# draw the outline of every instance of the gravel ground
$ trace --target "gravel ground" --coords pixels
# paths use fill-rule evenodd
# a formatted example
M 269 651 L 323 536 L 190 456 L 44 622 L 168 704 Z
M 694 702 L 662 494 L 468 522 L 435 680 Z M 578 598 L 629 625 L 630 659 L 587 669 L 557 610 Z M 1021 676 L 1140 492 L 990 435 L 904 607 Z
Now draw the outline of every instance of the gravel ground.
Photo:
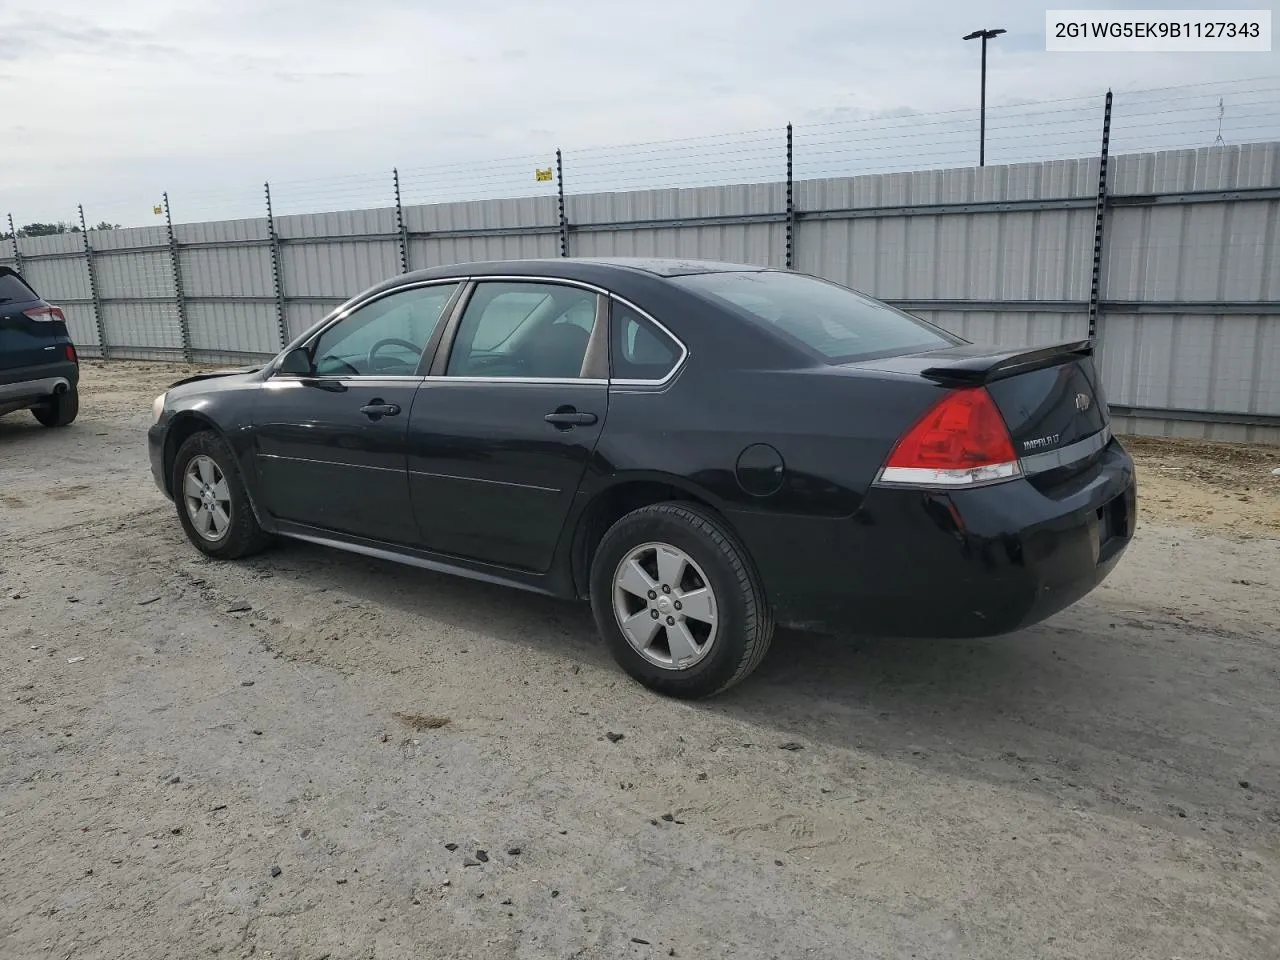
M 1073 608 L 1017 636 L 977 642 L 904 642 L 781 635 L 760 671 L 742 687 L 708 704 L 665 702 L 625 679 L 595 640 L 586 608 L 297 544 L 236 565 L 207 562 L 190 546 L 147 472 L 143 439 L 150 399 L 181 372 L 171 365 L 86 364 L 81 418 L 67 431 L 43 431 L 24 413 L 0 419 L 0 628 L 7 668 L 0 677 L 0 958 L 561 958 L 1259 958 L 1280 957 L 1280 484 L 1276 449 L 1137 441 L 1142 516 L 1136 541 L 1109 582 Z

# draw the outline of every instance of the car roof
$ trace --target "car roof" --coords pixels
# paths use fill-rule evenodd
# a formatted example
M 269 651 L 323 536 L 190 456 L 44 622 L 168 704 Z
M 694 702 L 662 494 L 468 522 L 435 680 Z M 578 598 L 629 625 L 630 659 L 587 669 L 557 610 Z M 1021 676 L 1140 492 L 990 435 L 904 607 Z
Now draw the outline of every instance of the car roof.
M 754 265 L 690 259 L 638 258 L 581 258 L 575 257 L 473 262 L 433 267 L 400 277 L 399 280 L 459 276 L 522 275 L 579 280 L 584 282 L 599 281 L 621 274 L 644 274 L 665 278 L 719 272 L 762 272 L 771 268 Z

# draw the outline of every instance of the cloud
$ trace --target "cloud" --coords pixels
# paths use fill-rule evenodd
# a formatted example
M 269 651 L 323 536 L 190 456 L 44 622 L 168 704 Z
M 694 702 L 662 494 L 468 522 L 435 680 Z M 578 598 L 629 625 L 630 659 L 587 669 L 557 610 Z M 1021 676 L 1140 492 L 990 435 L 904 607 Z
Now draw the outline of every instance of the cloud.
M 648 0 L 558 0 L 555 5 L 524 0 L 271 0 L 45 0 L 0 16 L 4 129 L 29 131 L 6 146 L 0 204 L 21 219 L 48 218 L 73 203 L 134 205 L 163 187 L 193 208 L 197 198 L 242 195 L 257 204 L 263 179 L 340 178 L 352 172 L 462 165 L 462 171 L 430 178 L 435 192 L 489 189 L 487 157 L 529 156 L 511 168 L 523 190 L 525 169 L 562 146 L 570 163 L 594 157 L 601 179 L 613 171 L 621 185 L 658 181 L 687 160 L 694 175 L 777 176 L 774 153 L 786 122 L 797 123 L 797 149 L 815 150 L 820 137 L 805 125 L 834 124 L 826 137 L 832 170 L 852 171 L 880 156 L 886 163 L 969 162 L 970 122 L 929 126 L 929 113 L 976 110 L 978 47 L 959 38 L 979 26 L 1003 26 L 1010 32 L 989 45 L 989 101 L 995 114 L 1018 115 L 1018 103 L 1100 96 L 1109 86 L 1117 90 L 1117 122 L 1127 89 L 1280 74 L 1280 56 L 1046 54 L 1043 9 L 1015 0 L 906 0 L 877 6 L 837 0 Z M 762 130 L 763 134 L 726 138 L 732 148 L 717 151 L 700 142 L 666 149 L 664 164 L 635 165 L 626 153 L 596 147 Z M 1007 135 L 1076 151 L 1098 139 L 1091 106 L 1055 127 Z M 1280 100 L 1280 83 L 1253 85 L 1255 100 Z
M 5 42 L 0 57 L 14 61 L 33 60 L 46 57 L 63 55 L 70 51 L 89 52 L 97 59 L 134 59 L 146 57 L 179 55 L 182 51 L 179 46 L 161 41 L 153 32 L 131 29 L 111 29 L 93 24 L 79 25 L 26 19 L 13 22 L 0 22 L 0 32 Z
M 353 71 L 324 71 L 298 72 L 279 70 L 272 70 L 271 76 L 283 82 L 290 83 L 304 83 L 310 81 L 339 80 L 347 80 L 358 79 L 363 75 Z

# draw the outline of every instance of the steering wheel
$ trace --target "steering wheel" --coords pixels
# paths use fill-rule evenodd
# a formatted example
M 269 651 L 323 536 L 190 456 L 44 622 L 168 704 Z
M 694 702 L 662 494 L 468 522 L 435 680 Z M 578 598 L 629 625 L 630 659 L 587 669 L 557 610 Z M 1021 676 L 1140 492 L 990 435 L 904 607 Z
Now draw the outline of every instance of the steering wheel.
M 374 343 L 369 349 L 367 359 L 368 365 L 371 370 L 378 369 L 375 355 L 383 348 L 389 346 L 399 346 L 408 349 L 420 359 L 424 350 L 417 345 L 399 338 L 384 338 Z
M 323 364 L 335 364 L 340 366 L 346 372 L 342 372 L 335 370 L 326 370 L 319 376 L 327 376 L 344 375 L 357 376 L 361 374 L 357 368 L 338 357 L 329 354 L 316 363 L 315 368 L 318 372 Z

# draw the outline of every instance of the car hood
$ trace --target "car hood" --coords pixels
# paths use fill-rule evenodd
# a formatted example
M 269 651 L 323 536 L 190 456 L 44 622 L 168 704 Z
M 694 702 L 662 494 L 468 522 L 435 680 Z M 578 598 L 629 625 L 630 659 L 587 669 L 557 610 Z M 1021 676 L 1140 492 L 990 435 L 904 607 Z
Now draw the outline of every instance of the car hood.
M 241 368 L 204 372 L 176 381 L 170 385 L 171 389 L 194 383 L 217 378 L 234 377 L 240 377 L 259 372 L 263 366 Z

